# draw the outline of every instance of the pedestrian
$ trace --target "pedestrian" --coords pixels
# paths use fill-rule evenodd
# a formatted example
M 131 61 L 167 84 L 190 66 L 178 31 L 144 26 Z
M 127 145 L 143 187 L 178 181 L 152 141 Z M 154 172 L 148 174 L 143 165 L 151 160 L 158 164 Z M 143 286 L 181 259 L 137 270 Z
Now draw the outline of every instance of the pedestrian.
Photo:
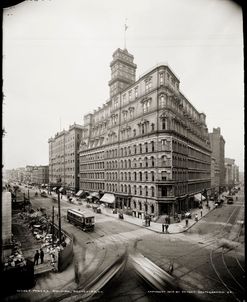
M 187 217 L 185 221 L 186 223 L 186 227 L 188 227 L 188 222 L 189 222 Z
M 36 252 L 34 256 L 34 265 L 38 265 L 38 262 L 40 255 L 38 250 L 36 250 Z
M 202 209 L 200 212 L 201 214 L 201 218 L 203 214 L 203 213 Z
M 166 233 L 168 233 L 168 230 L 169 224 L 167 224 L 165 225 Z
M 162 231 L 164 234 L 164 230 L 165 226 L 162 222 Z
M 198 219 L 198 214 L 195 214 L 195 220 L 197 223 Z
M 41 247 L 40 251 L 40 255 L 41 263 L 42 265 L 44 261 L 44 252 Z

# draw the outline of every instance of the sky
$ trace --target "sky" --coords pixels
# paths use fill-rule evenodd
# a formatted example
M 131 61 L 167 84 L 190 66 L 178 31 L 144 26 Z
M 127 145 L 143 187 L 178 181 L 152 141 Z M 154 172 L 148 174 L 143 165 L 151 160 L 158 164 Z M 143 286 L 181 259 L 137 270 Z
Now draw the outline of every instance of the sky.
M 240 170 L 244 171 L 244 87 L 242 9 L 233 2 L 225 0 L 70 0 L 28 0 L 3 11 L 3 90 L 4 94 L 3 115 L 3 126 L 6 131 L 3 141 L 3 160 L 4 168 L 9 169 L 31 165 L 47 165 L 49 161 L 48 146 L 48 139 L 61 130 L 66 129 L 74 123 L 82 124 L 84 115 L 96 109 L 109 99 L 110 64 L 113 52 L 118 48 L 124 48 L 124 23 L 128 26 L 126 33 L 126 48 L 134 57 L 134 61 L 137 65 L 137 79 L 148 70 L 160 63 L 168 64 L 180 81 L 180 90 L 199 112 L 205 112 L 209 133 L 214 128 L 220 127 L 225 141 L 225 157 L 234 158 Z

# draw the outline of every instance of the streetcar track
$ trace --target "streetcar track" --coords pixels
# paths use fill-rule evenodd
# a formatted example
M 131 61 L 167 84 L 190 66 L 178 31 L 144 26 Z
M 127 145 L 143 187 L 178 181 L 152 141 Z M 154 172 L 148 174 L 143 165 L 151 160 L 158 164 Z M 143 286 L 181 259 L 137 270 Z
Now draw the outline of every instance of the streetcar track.
M 224 254 L 222 251 L 222 260 L 229 274 L 238 286 L 244 291 L 244 288 L 242 286 L 236 279 L 231 272 L 226 263 L 224 258 Z
M 221 277 L 219 272 L 216 267 L 213 259 L 213 255 L 216 250 L 219 249 L 218 247 L 217 249 L 213 250 L 210 251 L 210 263 L 221 284 L 232 294 L 235 299 L 236 300 L 240 302 L 239 298 L 236 295 L 230 288 L 230 287 L 235 290 L 236 290 L 236 288 L 232 288 L 232 286 L 227 285 Z M 237 216 L 239 213 L 240 209 L 238 206 L 231 214 L 228 219 L 227 222 L 228 224 L 231 219 L 233 224 L 236 222 Z M 229 274 L 229 269 L 227 265 L 224 260 L 224 256 L 221 248 L 220 255 L 222 256 L 223 264 L 228 273 L 234 281 L 236 282 L 235 279 L 231 273 Z M 227 233 L 229 232 L 226 232 L 222 234 L 222 237 Z M 225 227 L 221 230 L 224 231 Z

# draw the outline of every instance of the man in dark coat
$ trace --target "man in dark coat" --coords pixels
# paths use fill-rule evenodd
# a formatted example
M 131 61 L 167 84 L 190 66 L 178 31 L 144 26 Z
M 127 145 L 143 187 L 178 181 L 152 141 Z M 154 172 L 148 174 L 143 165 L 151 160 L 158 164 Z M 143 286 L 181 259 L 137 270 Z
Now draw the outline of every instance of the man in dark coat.
M 36 252 L 34 256 L 34 265 L 38 265 L 38 262 L 40 255 L 38 250 L 36 250 Z

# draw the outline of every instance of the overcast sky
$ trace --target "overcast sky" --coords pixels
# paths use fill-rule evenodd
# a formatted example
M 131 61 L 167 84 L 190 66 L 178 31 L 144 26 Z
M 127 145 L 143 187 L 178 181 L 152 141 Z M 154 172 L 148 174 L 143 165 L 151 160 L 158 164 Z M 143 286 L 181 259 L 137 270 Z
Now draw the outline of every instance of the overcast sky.
M 28 0 L 18 5 L 4 10 L 3 21 L 3 70 L 4 86 L 3 125 L 7 132 L 3 140 L 3 161 L 6 169 L 44 164 L 48 164 L 48 139 L 61 129 L 66 129 L 75 122 L 81 124 L 84 115 L 102 105 L 109 97 L 110 63 L 114 50 L 124 47 L 124 24 L 127 17 L 127 49 L 134 57 L 134 61 L 137 65 L 137 78 L 158 63 L 163 62 L 168 64 L 180 80 L 180 89 L 198 111 L 205 113 L 208 127 L 211 133 L 213 127 L 219 127 L 226 142 L 225 149 L 226 157 L 234 158 L 243 172 L 244 165 L 244 97 L 242 9 L 231 1 L 217 0 L 45 0 L 34 1 Z

